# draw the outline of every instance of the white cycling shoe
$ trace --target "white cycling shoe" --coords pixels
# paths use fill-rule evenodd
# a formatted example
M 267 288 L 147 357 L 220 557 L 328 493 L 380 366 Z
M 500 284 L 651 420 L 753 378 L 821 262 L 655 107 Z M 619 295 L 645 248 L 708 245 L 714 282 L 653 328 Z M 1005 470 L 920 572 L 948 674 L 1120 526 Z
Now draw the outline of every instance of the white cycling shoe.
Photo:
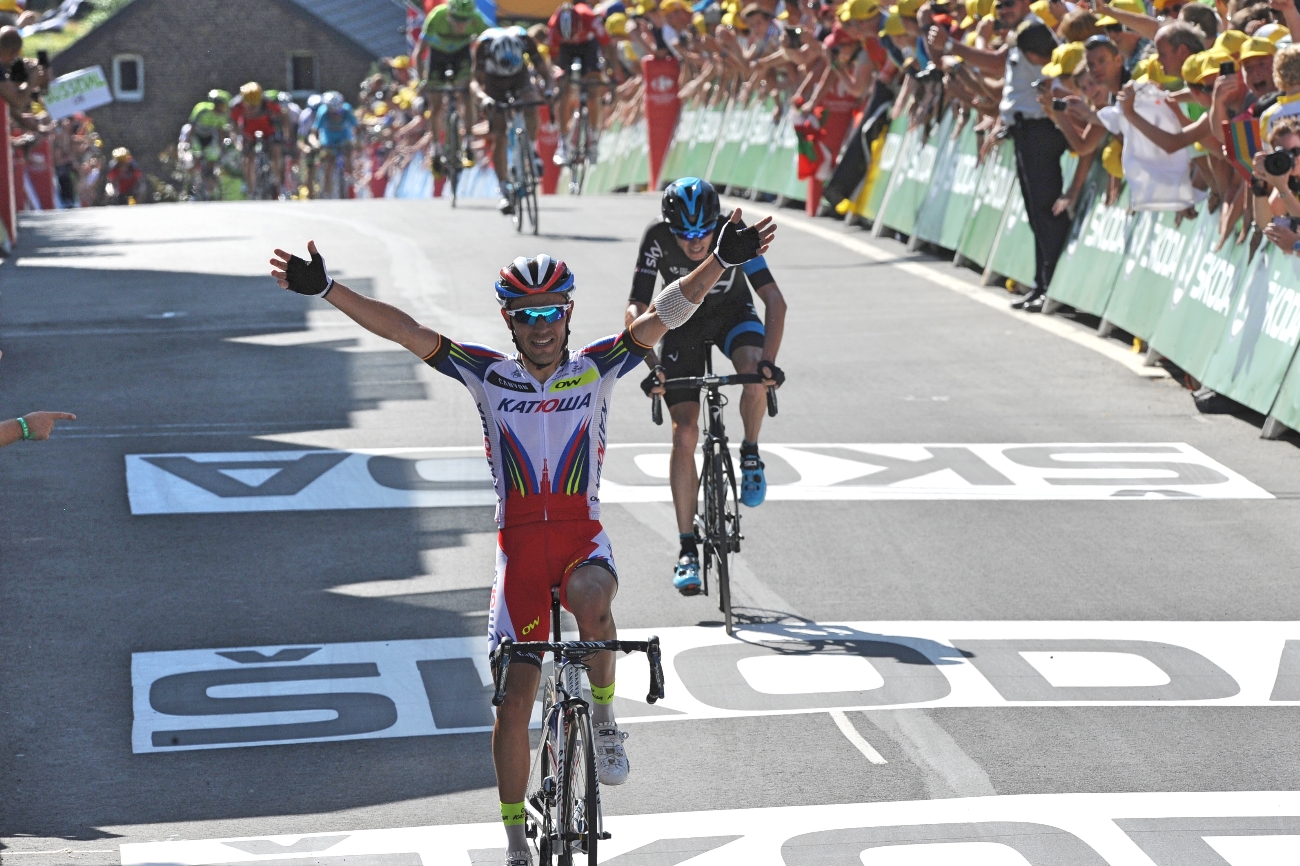
M 504 866 L 533 866 L 534 862 L 530 851 L 525 850 L 521 851 L 508 852 L 505 857 Z
M 629 763 L 623 744 L 628 734 L 619 730 L 616 722 L 609 723 L 593 723 L 595 738 L 594 747 L 598 782 L 603 785 L 616 786 L 625 783 L 628 777 L 630 769 Z

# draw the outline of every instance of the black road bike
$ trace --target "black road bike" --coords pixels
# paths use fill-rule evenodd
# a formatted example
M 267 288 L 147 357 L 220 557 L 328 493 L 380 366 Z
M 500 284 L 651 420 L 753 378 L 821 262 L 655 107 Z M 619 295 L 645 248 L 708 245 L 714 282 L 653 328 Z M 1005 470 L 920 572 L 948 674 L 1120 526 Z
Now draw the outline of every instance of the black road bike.
M 534 162 L 535 148 L 528 132 L 524 109 L 545 104 L 542 100 L 517 101 L 513 93 L 508 93 L 505 101 L 497 103 L 494 109 L 503 113 L 505 122 L 507 175 L 509 190 L 503 193 L 514 205 L 513 221 L 517 231 L 522 233 L 526 223 L 535 236 L 538 232 L 538 188 L 541 181 Z
M 720 388 L 735 385 L 760 384 L 764 381 L 761 374 L 714 375 L 712 369 L 712 344 L 705 344 L 706 376 L 668 379 L 664 384 L 666 389 L 681 388 L 699 388 L 704 391 L 707 420 L 702 448 L 703 456 L 694 524 L 695 535 L 701 551 L 703 594 L 709 595 L 709 572 L 716 568 L 720 611 L 723 615 L 726 634 L 733 635 L 733 619 L 730 580 L 730 556 L 740 551 L 741 533 L 736 478 L 723 420 L 723 409 L 729 401 Z M 652 419 L 657 425 L 663 422 L 662 404 L 659 394 L 654 394 L 652 404 Z M 778 409 L 775 388 L 769 387 L 766 394 L 768 416 L 776 416 Z
M 441 94 L 443 99 L 443 139 L 441 154 L 441 164 L 434 162 L 433 168 L 443 174 L 450 189 L 451 207 L 456 207 L 459 178 L 465 169 L 466 155 L 465 125 L 462 121 L 461 106 L 469 91 L 468 84 L 460 85 L 455 83 L 456 69 L 445 69 L 443 84 L 427 86 L 427 91 Z
M 560 641 L 560 613 L 559 588 L 552 590 L 551 629 L 554 642 L 515 642 L 505 637 L 491 655 L 494 682 L 493 706 L 499 706 L 504 701 L 510 661 L 517 653 L 553 654 L 551 673 L 543 683 L 542 736 L 531 767 L 525 799 L 525 823 L 527 836 L 535 842 L 541 866 L 596 866 L 598 842 L 611 837 L 604 829 L 596 771 L 593 731 L 589 705 L 583 696 L 582 673 L 589 670 L 585 660 L 598 651 L 645 652 L 650 668 L 650 688 L 646 699 L 651 705 L 664 697 L 664 682 L 658 638 L 653 636 L 647 641 Z

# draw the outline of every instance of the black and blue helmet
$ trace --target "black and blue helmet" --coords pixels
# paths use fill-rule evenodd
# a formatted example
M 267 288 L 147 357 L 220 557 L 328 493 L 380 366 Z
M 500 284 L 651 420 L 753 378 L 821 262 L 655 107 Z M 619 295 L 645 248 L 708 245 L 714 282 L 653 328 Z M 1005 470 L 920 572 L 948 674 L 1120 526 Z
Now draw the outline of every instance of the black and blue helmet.
M 709 182 L 696 177 L 683 177 L 668 185 L 663 194 L 662 203 L 662 216 L 676 235 L 688 238 L 704 237 L 712 233 L 720 214 L 720 206 L 717 192 Z

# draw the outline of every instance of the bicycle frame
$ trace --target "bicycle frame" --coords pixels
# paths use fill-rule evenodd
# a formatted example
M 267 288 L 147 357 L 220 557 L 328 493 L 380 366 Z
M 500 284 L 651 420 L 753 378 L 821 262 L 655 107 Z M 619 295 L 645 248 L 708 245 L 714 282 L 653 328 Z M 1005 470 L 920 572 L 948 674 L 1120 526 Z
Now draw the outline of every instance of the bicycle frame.
M 498 109 L 505 114 L 505 123 L 507 175 L 512 188 L 511 193 L 515 207 L 514 221 L 517 231 L 522 232 L 525 221 L 530 222 L 533 235 L 538 233 L 538 208 L 536 194 L 540 179 L 535 173 L 532 158 L 534 147 L 528 132 L 524 112 L 527 108 L 545 104 L 541 101 L 515 101 L 512 94 Z

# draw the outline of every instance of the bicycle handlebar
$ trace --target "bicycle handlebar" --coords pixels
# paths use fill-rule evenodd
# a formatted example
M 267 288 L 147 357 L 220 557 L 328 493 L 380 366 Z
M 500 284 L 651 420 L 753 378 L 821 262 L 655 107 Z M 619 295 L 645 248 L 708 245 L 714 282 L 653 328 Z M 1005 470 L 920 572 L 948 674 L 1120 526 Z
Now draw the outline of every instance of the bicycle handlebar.
M 650 668 L 650 689 L 646 699 L 648 704 L 653 704 L 664 697 L 664 685 L 659 638 L 653 635 L 648 641 L 617 641 L 515 642 L 509 638 L 503 638 L 490 657 L 494 679 L 493 706 L 500 706 L 504 700 L 510 661 L 514 655 L 522 653 L 550 653 L 570 659 L 581 659 L 596 651 L 642 652 L 646 654 Z
M 664 385 L 665 389 L 680 388 L 705 388 L 714 389 L 725 386 L 732 385 L 762 384 L 765 380 L 761 374 L 752 373 L 750 374 L 714 375 L 699 377 L 684 377 L 665 380 Z M 769 417 L 774 417 L 779 413 L 775 387 L 767 387 L 766 392 L 767 410 Z M 651 411 L 653 423 L 661 425 L 663 420 L 661 396 L 653 393 Z

